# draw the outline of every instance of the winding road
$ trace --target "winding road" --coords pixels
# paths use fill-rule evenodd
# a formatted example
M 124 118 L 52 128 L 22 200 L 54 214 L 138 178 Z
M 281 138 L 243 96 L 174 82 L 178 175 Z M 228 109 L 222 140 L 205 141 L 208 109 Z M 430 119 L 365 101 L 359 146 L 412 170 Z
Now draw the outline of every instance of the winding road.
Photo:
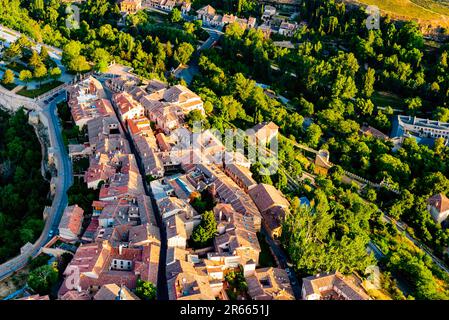
M 67 191 L 73 182 L 72 171 L 71 164 L 64 145 L 61 133 L 61 127 L 56 112 L 57 103 L 62 101 L 66 98 L 64 92 L 60 92 L 48 105 L 41 105 L 42 108 L 41 115 L 47 119 L 50 144 L 54 151 L 54 156 L 58 171 L 56 186 L 56 193 L 49 211 L 42 234 L 37 241 L 18 256 L 0 265 L 0 280 L 3 280 L 22 268 L 28 263 L 29 258 L 35 257 L 39 254 L 42 247 L 45 246 L 52 237 L 57 234 L 58 227 L 61 217 L 68 202 Z

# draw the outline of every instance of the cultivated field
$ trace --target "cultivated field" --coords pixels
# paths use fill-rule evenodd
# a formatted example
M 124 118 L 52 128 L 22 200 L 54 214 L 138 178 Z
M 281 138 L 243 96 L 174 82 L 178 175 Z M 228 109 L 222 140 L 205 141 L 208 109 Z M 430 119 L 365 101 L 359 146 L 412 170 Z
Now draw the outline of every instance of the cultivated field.
M 449 0 L 349 0 L 346 2 L 360 3 L 368 5 L 376 5 L 385 13 L 387 13 L 394 18 L 401 18 L 418 20 L 422 26 L 427 24 L 431 24 L 433 28 L 438 27 L 449 27 Z

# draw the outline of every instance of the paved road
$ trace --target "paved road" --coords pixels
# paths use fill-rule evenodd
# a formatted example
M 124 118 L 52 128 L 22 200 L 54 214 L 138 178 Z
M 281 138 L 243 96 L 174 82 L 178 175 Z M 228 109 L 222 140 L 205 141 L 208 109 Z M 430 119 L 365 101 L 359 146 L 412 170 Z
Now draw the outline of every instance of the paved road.
M 61 129 L 59 121 L 56 115 L 56 103 L 65 99 L 65 94 L 61 93 L 50 105 L 42 106 L 42 113 L 48 120 L 49 127 L 48 128 L 50 143 L 54 150 L 55 160 L 58 164 L 58 173 L 56 185 L 56 192 L 42 233 L 38 240 L 25 252 L 1 265 L 0 266 L 0 280 L 4 279 L 16 271 L 24 267 L 27 263 L 29 258 L 37 256 L 42 248 L 57 232 L 58 226 L 63 212 L 67 204 L 67 191 L 73 181 L 71 169 L 71 164 L 64 145 L 61 133 Z M 49 235 L 51 231 L 53 235 Z
M 202 28 L 205 30 L 209 33 L 209 38 L 202 44 L 198 50 L 199 51 L 205 50 L 211 48 L 219 39 L 223 33 L 223 32 L 214 29 L 206 28 Z
M 223 33 L 223 32 L 214 29 L 208 28 L 203 27 L 203 29 L 207 31 L 210 35 L 208 39 L 198 48 L 192 57 L 188 66 L 178 73 L 175 74 L 175 77 L 184 79 L 188 85 L 192 82 L 193 78 L 199 71 L 198 62 L 199 56 L 201 51 L 208 49 L 215 45 Z
M 261 234 L 265 237 L 266 241 L 272 250 L 276 257 L 279 263 L 279 267 L 288 271 L 290 281 L 295 297 L 297 300 L 301 299 L 301 288 L 298 280 L 293 269 L 288 267 L 288 259 L 287 255 L 283 250 L 268 234 L 264 226 L 262 224 Z

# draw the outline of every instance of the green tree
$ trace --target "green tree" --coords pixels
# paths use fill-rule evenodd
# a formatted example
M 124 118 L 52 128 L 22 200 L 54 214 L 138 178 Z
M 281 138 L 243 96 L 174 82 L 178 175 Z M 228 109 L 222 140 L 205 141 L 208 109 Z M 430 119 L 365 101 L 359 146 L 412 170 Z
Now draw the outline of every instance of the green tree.
M 320 139 L 322 135 L 322 131 L 320 127 L 316 124 L 312 123 L 308 128 L 306 132 L 306 140 L 308 144 L 312 147 L 317 147 L 319 143 Z
M 1 82 L 4 85 L 9 85 L 14 83 L 14 72 L 9 69 L 7 69 L 4 73 Z
M 422 106 L 422 99 L 419 97 L 412 97 L 414 98 L 409 98 L 405 100 L 406 105 L 409 113 L 412 114 L 416 114 L 416 113 Z
M 73 72 L 80 73 L 85 72 L 90 70 L 90 66 L 85 57 L 83 56 L 77 56 L 70 61 L 68 65 L 68 69 Z
M 187 33 L 192 34 L 194 33 L 196 28 L 195 29 L 195 24 L 191 22 L 185 22 L 183 26 L 184 29 Z
M 215 219 L 214 213 L 211 211 L 206 211 L 202 216 L 202 220 L 200 225 L 199 225 L 193 230 L 192 237 L 193 242 L 195 247 L 204 247 L 210 244 L 211 240 L 214 238 L 217 231 L 217 223 Z
M 57 282 L 58 278 L 58 271 L 55 264 L 50 265 L 44 265 L 30 272 L 28 279 L 28 285 L 36 292 L 41 295 L 44 295 L 49 293 L 53 285 Z
M 50 58 L 47 48 L 44 46 L 41 47 L 40 55 L 39 53 L 42 62 L 45 63 L 47 63 L 48 62 Z
M 62 62 L 66 65 L 69 71 L 77 73 L 80 72 L 89 71 L 90 67 L 85 57 L 81 55 L 81 51 L 83 47 L 82 43 L 77 41 L 69 41 L 63 48 L 62 58 Z M 119 46 L 123 45 L 119 40 Z M 127 35 L 131 37 L 128 33 Z
M 6 60 L 13 60 L 16 58 L 20 57 L 22 54 L 22 48 L 17 42 L 13 42 L 4 52 L 3 57 Z
M 33 76 L 37 79 L 39 80 L 39 85 L 47 76 L 47 69 L 44 64 L 40 64 L 40 65 L 36 67 L 33 73 Z
M 194 128 L 194 126 L 200 124 L 200 122 L 203 129 L 205 126 L 205 118 L 201 112 L 202 111 L 196 110 L 194 110 L 188 113 L 185 119 L 186 123 L 191 127 L 189 128 Z
M 246 280 L 242 271 L 240 270 L 236 272 L 237 271 L 231 270 L 233 271 L 228 272 L 225 277 L 226 282 L 230 285 L 231 289 L 235 289 L 239 294 L 245 293 L 248 287 Z
M 151 282 L 138 279 L 136 285 L 135 293 L 140 299 L 145 300 L 155 300 L 156 298 L 157 290 L 154 284 Z
M 62 71 L 57 67 L 50 69 L 49 74 L 51 78 L 55 81 L 59 79 L 61 77 L 62 73 Z
M 179 64 L 187 64 L 190 58 L 194 51 L 194 50 L 193 46 L 189 43 L 185 42 L 182 42 L 175 51 L 174 54 L 174 60 Z
M 226 95 L 228 96 L 222 96 L 220 100 L 221 104 L 222 114 L 225 120 L 234 120 L 237 118 L 243 119 L 246 115 L 244 110 L 242 104 L 238 101 L 232 96 L 230 95 Z
M 435 111 L 435 117 L 440 121 L 445 122 L 449 122 L 449 108 L 439 107 L 437 107 Z
M 364 76 L 363 88 L 362 92 L 364 96 L 368 98 L 371 97 L 374 91 L 375 75 L 375 70 L 369 67 L 365 75 Z
M 105 72 L 107 69 L 112 59 L 111 54 L 106 50 L 102 48 L 96 48 L 93 54 L 93 61 L 95 64 L 95 70 L 99 71 L 100 72 Z
M 178 22 L 182 20 L 182 16 L 181 12 L 178 8 L 174 8 L 171 12 L 170 15 L 170 21 L 174 23 Z
M 25 83 L 26 84 L 30 81 L 32 80 L 33 75 L 31 71 L 29 70 L 22 70 L 19 75 L 19 79 Z
M 32 49 L 32 54 L 29 60 L 29 65 L 34 69 L 35 69 L 43 63 L 41 58 L 37 51 L 33 50 Z

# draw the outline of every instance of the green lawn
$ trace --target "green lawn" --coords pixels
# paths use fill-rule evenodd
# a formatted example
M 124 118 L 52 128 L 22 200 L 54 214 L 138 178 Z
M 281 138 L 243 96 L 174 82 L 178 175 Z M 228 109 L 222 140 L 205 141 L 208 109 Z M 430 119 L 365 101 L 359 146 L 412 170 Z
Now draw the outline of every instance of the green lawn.
M 63 82 L 57 81 L 47 83 L 43 84 L 38 88 L 36 89 L 29 90 L 26 88 L 21 89 L 17 94 L 21 95 L 26 97 L 33 98 L 37 97 L 63 84 Z
M 404 99 L 392 93 L 386 92 L 380 92 L 376 91 L 372 96 L 371 99 L 375 106 L 385 107 L 389 106 L 395 109 L 396 108 L 403 108 L 404 106 Z

